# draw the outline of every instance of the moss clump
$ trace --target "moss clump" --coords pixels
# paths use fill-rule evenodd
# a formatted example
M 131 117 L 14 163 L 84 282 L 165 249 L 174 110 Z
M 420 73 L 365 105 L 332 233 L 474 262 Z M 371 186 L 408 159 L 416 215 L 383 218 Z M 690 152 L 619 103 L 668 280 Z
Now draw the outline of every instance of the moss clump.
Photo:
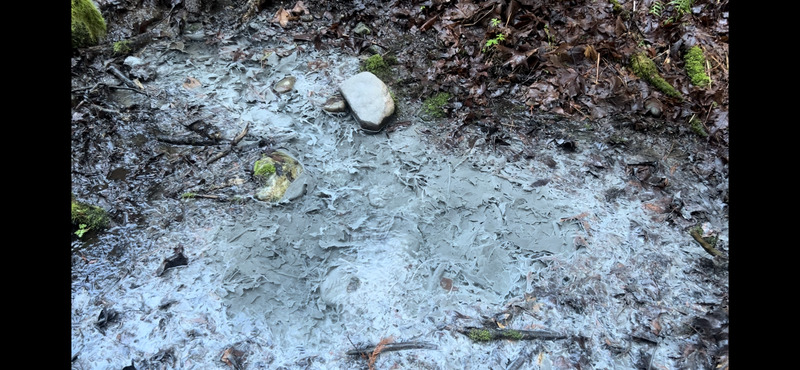
M 706 138 L 708 135 L 705 130 L 704 126 L 699 118 L 693 116 L 691 120 L 690 118 L 690 128 L 693 132 L 699 136 Z
M 367 71 L 372 73 L 382 80 L 389 76 L 389 65 L 385 59 L 379 54 L 374 54 L 364 61 L 361 71 Z
M 471 329 L 468 333 L 468 337 L 474 341 L 478 342 L 485 341 L 490 341 L 492 338 L 491 334 L 489 330 L 483 329 Z
M 686 63 L 685 68 L 691 81 L 695 86 L 704 87 L 708 86 L 711 81 L 709 76 L 705 72 L 706 59 L 701 48 L 696 45 L 688 50 L 684 57 L 685 63 Z
M 126 40 L 121 40 L 123 41 L 118 41 L 113 44 L 113 50 L 114 54 L 122 55 L 130 53 L 131 49 L 130 45 L 130 41 Z
M 100 12 L 91 0 L 72 0 L 71 5 L 71 21 L 72 47 L 77 48 L 94 45 L 106 34 L 106 23 Z
M 97 230 L 107 227 L 109 223 L 109 218 L 106 211 L 100 207 L 91 205 L 77 201 L 73 195 L 71 203 L 71 220 L 73 224 L 83 230 Z
M 442 108 L 452 96 L 448 93 L 444 92 L 440 92 L 430 97 L 423 102 L 423 111 L 430 116 L 434 118 L 440 118 L 444 117 L 445 112 Z
M 702 236 L 704 233 L 703 227 L 701 225 L 697 225 L 689 229 L 690 235 L 694 233 L 700 236 L 700 238 L 713 248 L 717 246 L 716 245 L 718 241 L 718 237 L 716 236 Z
M 268 157 L 263 157 L 263 158 L 255 162 L 254 167 L 254 176 L 263 179 L 265 179 L 276 172 L 275 166 L 275 162 L 272 158 Z
M 672 97 L 681 99 L 682 95 L 671 85 L 661 77 L 654 62 L 643 53 L 636 53 L 631 58 L 631 68 L 636 75 L 648 82 L 667 95 Z
M 503 337 L 509 339 L 517 340 L 521 340 L 523 337 L 521 333 L 519 331 L 515 330 L 509 330 L 511 329 L 503 331 Z
M 618 13 L 622 11 L 622 7 L 618 0 L 609 0 L 609 1 L 613 6 L 613 12 Z

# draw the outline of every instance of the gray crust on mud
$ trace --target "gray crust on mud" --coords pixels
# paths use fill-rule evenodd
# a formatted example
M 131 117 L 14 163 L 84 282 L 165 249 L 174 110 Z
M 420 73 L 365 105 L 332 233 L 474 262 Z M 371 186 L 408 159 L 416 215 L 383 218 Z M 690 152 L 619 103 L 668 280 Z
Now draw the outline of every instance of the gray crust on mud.
M 376 368 L 495 369 L 523 363 L 525 368 L 560 369 L 579 364 L 596 368 L 636 368 L 647 358 L 652 366 L 674 368 L 690 347 L 699 341 L 692 319 L 714 314 L 727 294 L 727 270 L 712 261 L 683 228 L 702 219 L 719 234 L 719 246 L 727 246 L 727 210 L 714 189 L 688 169 L 668 170 L 688 157 L 669 157 L 670 141 L 637 137 L 638 143 L 623 150 L 606 145 L 589 133 L 576 131 L 577 151 L 564 150 L 557 140 L 538 140 L 536 146 L 515 142 L 505 152 L 530 150 L 533 157 L 512 161 L 481 140 L 473 147 L 444 152 L 424 133 L 436 128 L 408 114 L 411 125 L 387 135 L 365 135 L 351 117 L 325 113 L 320 107 L 342 81 L 359 71 L 356 58 L 332 52 L 288 50 L 282 57 L 273 56 L 264 67 L 256 61 L 234 62 L 201 42 L 189 42 L 183 52 L 141 56 L 154 77 L 144 85 L 155 93 L 149 98 L 121 91 L 114 95 L 120 107 L 139 98 L 138 104 L 160 113 L 157 130 L 173 133 L 181 128 L 170 115 L 176 107 L 197 104 L 216 115 L 214 120 L 224 137 L 232 137 L 249 121 L 251 138 L 270 138 L 299 157 L 310 178 L 304 194 L 277 206 L 249 200 L 243 204 L 155 197 L 142 204 L 141 220 L 118 224 L 74 256 L 72 296 L 72 367 L 80 369 L 162 366 L 169 368 L 231 368 L 221 359 L 233 347 L 245 352 L 245 368 L 365 369 L 367 361 L 346 352 L 388 338 L 432 344 L 429 348 L 387 352 L 377 357 Z M 482 326 L 487 323 L 520 330 L 544 329 L 566 334 L 568 340 L 474 342 L 454 328 Z M 638 180 L 630 170 L 643 152 L 658 163 L 657 172 L 672 179 L 667 191 Z M 245 148 L 198 172 L 225 179 L 220 173 L 247 166 L 258 153 Z M 190 262 L 156 277 L 155 271 L 179 244 Z M 277 96 L 269 88 L 287 73 L 296 76 L 295 93 Z M 685 205 L 672 222 L 654 207 L 669 208 L 667 200 Z M 75 178 L 79 195 L 92 194 L 91 182 Z M 160 179 L 166 187 L 184 180 L 182 171 Z M 326 71 L 308 69 L 308 64 L 324 60 L 330 64 Z M 98 314 L 110 310 L 118 314 L 98 326 Z M 202 84 L 192 90 L 182 87 L 189 75 Z

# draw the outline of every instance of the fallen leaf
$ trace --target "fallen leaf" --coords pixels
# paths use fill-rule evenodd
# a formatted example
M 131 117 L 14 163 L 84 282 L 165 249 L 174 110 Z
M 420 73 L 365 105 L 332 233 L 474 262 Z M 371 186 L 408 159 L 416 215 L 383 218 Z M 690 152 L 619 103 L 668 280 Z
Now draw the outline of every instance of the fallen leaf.
M 597 59 L 598 55 L 597 51 L 595 50 L 593 46 L 589 45 L 585 46 L 584 55 L 587 59 L 595 61 Z
M 289 19 L 291 15 L 288 11 L 286 11 L 282 6 L 276 13 L 272 21 L 273 23 L 277 23 L 283 28 L 285 28 L 288 24 Z
M 575 220 L 579 220 L 587 216 L 588 216 L 588 212 L 584 212 L 574 216 L 561 218 L 559 221 L 560 222 Z
M 458 290 L 458 288 L 453 286 L 453 280 L 445 277 L 442 277 L 440 281 L 440 286 L 444 289 L 448 291 L 453 291 Z
M 308 14 L 309 12 L 302 1 L 298 1 L 290 12 L 296 15 L 303 14 Z
M 183 87 L 190 90 L 201 86 L 201 85 L 200 81 L 192 77 L 188 77 L 184 80 Z
M 645 203 L 644 206 L 646 209 L 657 213 L 664 213 L 665 211 L 666 210 L 662 207 L 656 204 L 652 203 Z
M 662 328 L 661 327 L 660 323 L 659 323 L 657 318 L 651 321 L 652 331 L 655 335 L 659 335 L 660 332 Z

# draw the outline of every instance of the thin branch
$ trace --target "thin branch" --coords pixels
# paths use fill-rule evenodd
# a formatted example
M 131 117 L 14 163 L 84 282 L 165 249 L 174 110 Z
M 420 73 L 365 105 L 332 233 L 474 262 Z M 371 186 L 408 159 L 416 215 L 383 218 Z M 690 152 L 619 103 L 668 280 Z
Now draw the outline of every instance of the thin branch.
M 703 248 L 707 252 L 712 255 L 716 257 L 723 257 L 723 254 L 708 243 L 703 239 L 698 230 L 695 229 L 690 232 L 690 234 Z
M 439 349 L 436 345 L 424 342 L 411 341 L 413 342 L 399 342 L 384 344 L 381 352 L 385 352 L 415 349 Z M 357 349 L 350 350 L 345 353 L 348 355 L 363 355 L 368 356 L 374 352 L 378 345 L 368 346 Z

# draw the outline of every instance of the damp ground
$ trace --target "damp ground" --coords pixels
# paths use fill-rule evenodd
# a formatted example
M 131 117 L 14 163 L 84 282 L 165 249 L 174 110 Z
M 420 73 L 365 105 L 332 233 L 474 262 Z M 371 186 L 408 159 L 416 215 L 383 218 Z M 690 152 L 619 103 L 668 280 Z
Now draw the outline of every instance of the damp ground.
M 486 369 L 511 368 L 712 368 L 726 351 L 728 274 L 726 262 L 711 257 L 688 233 L 694 227 L 717 237 L 716 248 L 728 253 L 727 180 L 711 176 L 726 171 L 724 162 L 704 155 L 706 143 L 698 138 L 637 130 L 635 121 L 593 123 L 565 121 L 538 124 L 533 135 L 498 147 L 482 139 L 447 148 L 437 134 L 438 121 L 420 119 L 418 102 L 400 99 L 393 127 L 379 134 L 364 134 L 350 115 L 329 113 L 320 108 L 342 80 L 360 71 L 358 56 L 241 36 L 231 38 L 231 48 L 264 48 L 264 59 L 241 61 L 201 41 L 159 42 L 126 63 L 132 74 L 142 76 L 145 94 L 129 89 L 108 89 L 109 100 L 89 113 L 73 110 L 73 191 L 77 197 L 115 210 L 112 228 L 73 243 L 72 274 L 72 367 L 76 369 L 122 368 L 132 364 L 138 369 L 286 368 L 333 369 L 368 368 L 369 360 L 346 352 L 387 339 L 424 345 L 420 348 L 384 352 L 375 357 L 374 368 Z M 291 201 L 272 204 L 253 199 L 252 162 L 278 147 L 294 155 L 304 166 L 304 193 Z M 173 145 L 155 139 L 160 135 L 182 135 L 197 116 L 216 127 L 224 138 L 233 138 L 246 128 L 248 134 L 230 153 L 212 162 L 222 146 Z M 458 330 L 469 326 L 548 331 L 563 334 L 564 339 L 476 342 Z M 271 88 L 287 75 L 297 78 L 293 92 L 278 94 Z M 163 264 L 180 249 L 189 263 L 164 270 Z M 519 121 L 537 121 L 526 112 L 514 112 Z M 118 86 L 110 75 L 103 81 Z

